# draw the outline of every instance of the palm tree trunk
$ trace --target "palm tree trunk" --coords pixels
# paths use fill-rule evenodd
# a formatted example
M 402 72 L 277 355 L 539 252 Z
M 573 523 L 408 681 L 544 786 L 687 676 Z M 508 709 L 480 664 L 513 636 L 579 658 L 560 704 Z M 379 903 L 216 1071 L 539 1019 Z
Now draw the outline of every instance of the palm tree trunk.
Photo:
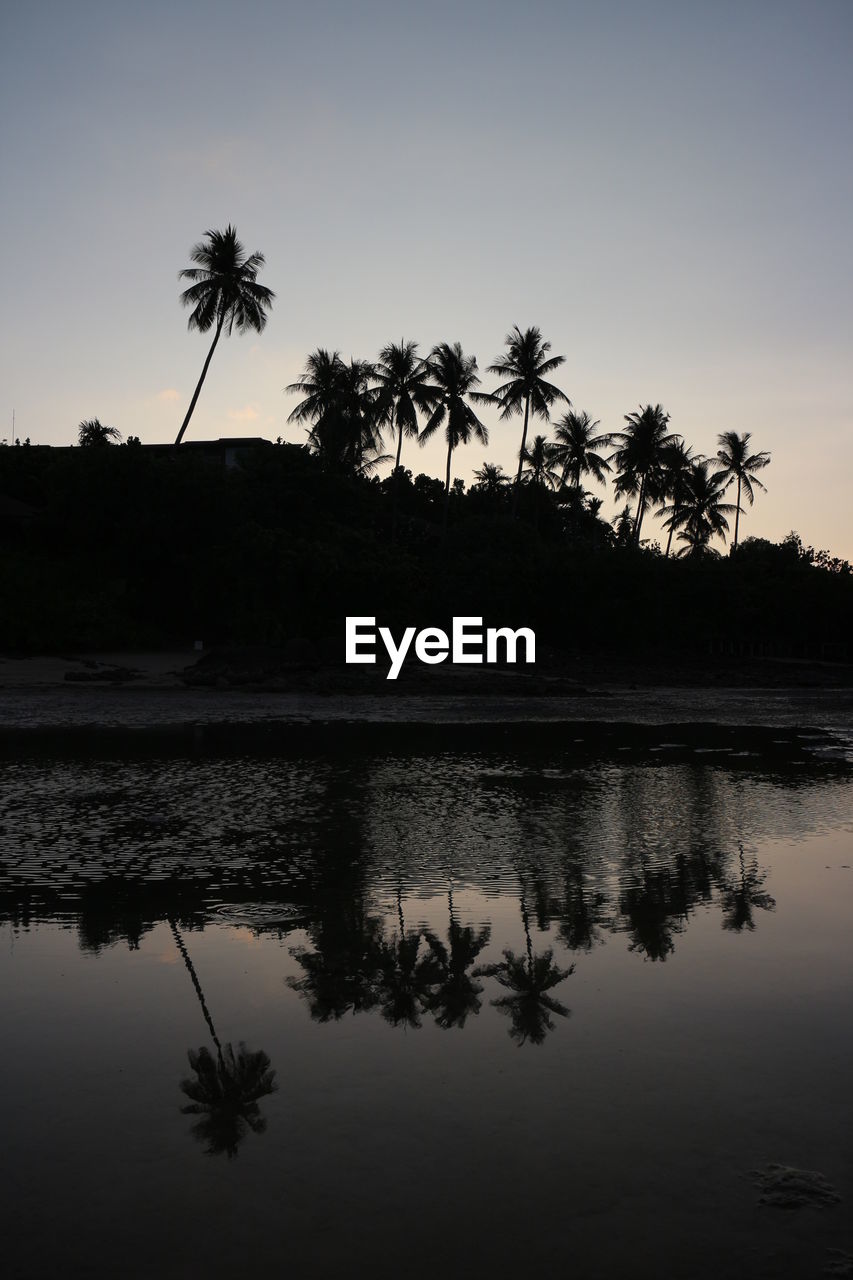
M 448 448 L 446 475 L 446 486 L 445 503 L 443 527 L 446 534 L 448 522 L 449 502 L 451 475 L 451 462 L 453 446 L 450 442 Z
M 196 404 L 210 364 L 216 346 L 222 331 L 224 320 L 223 316 L 218 321 L 214 338 L 206 359 L 198 382 L 185 417 L 174 445 L 179 445 L 188 425 Z
M 175 917 L 169 917 L 169 922 L 176 946 L 184 961 L 201 1006 L 202 1011 L 220 1060 L 222 1059 L 222 1048 L 206 1003 L 202 989 L 193 964 L 179 931 Z
M 398 422 L 398 446 L 397 450 L 394 474 L 393 499 L 392 510 L 392 529 L 391 538 L 393 544 L 396 540 L 397 513 L 400 483 L 400 477 L 399 473 L 403 433 L 402 423 Z M 393 426 L 393 408 L 392 413 L 391 425 Z
M 668 558 L 670 553 L 671 544 L 674 532 L 675 524 L 673 523 L 670 527 L 666 550 L 665 557 Z M 675 514 L 673 511 L 673 518 Z
M 737 502 L 735 533 L 733 546 L 733 550 L 737 550 L 738 540 L 739 518 L 740 513 L 741 487 L 742 479 L 740 475 L 738 477 Z
M 522 439 L 520 451 L 518 468 L 514 488 L 512 513 L 514 517 L 517 509 L 518 495 L 522 472 L 528 427 L 530 399 L 529 393 L 525 400 L 525 407 Z
M 633 540 L 636 545 L 639 545 L 639 539 L 641 526 L 644 513 L 645 492 L 646 484 L 646 476 L 644 475 L 641 481 L 637 514 L 635 521 Z

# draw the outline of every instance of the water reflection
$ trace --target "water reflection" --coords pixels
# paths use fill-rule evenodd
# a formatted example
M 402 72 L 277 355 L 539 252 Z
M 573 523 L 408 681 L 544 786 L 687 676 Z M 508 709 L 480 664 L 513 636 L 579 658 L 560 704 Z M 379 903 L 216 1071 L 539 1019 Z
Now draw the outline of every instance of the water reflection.
M 189 1063 L 195 1079 L 185 1078 L 180 1083 L 180 1090 L 192 1101 L 181 1108 L 182 1114 L 201 1116 L 191 1129 L 192 1136 L 204 1145 L 207 1154 L 226 1154 L 229 1159 L 235 1157 L 240 1144 L 250 1131 L 258 1135 L 266 1130 L 266 1122 L 260 1113 L 259 1100 L 276 1090 L 275 1073 L 267 1054 L 262 1051 L 250 1052 L 241 1040 L 236 1053 L 229 1041 L 223 1048 L 217 1033 L 195 968 L 174 917 L 170 917 L 169 923 L 176 946 L 185 964 L 216 1051 L 215 1059 L 207 1047 L 188 1050 Z
M 49 1250 L 26 1273 L 60 1274 L 69 1248 L 73 1272 L 105 1277 L 132 1238 L 138 1275 L 154 1275 L 168 1256 L 176 1273 L 214 1275 L 275 1264 L 276 1233 L 254 1254 L 258 1223 L 280 1222 L 297 1272 L 336 1276 L 357 1264 L 433 1276 L 445 1270 L 548 1274 L 567 1238 L 589 1274 L 626 1275 L 646 1255 L 661 1274 L 733 1275 L 742 1259 L 782 1256 L 738 1171 L 777 1163 L 822 1170 L 850 1196 L 840 1135 L 850 1129 L 850 875 L 845 845 L 853 812 L 848 773 L 837 769 L 770 770 L 692 760 L 524 760 L 499 753 L 313 760 L 280 759 L 9 763 L 0 797 L 0 923 L 0 1009 L 20 1051 L 5 1055 L 0 1092 L 15 1103 L 4 1120 L 14 1271 L 25 1248 Z M 514 1169 L 536 1133 L 536 1232 L 494 1232 L 520 1208 Z M 241 1232 L 227 1256 L 220 1250 L 225 1209 Z M 821 1250 L 797 1260 L 797 1273 L 814 1274 Z
M 747 863 L 742 842 L 739 844 L 738 873 L 736 879 L 723 879 L 721 891 L 721 902 L 723 917 L 723 928 L 738 932 L 745 928 L 750 931 L 755 930 L 754 910 L 774 911 L 776 906 L 775 899 L 761 888 L 768 873 L 760 870 L 754 857 Z
M 26 929 L 32 920 L 55 919 L 76 927 L 80 946 L 94 955 L 122 940 L 133 950 L 160 921 L 195 929 L 222 920 L 288 939 L 301 972 L 288 981 L 320 1023 L 374 1010 L 393 1026 L 415 1030 L 428 1018 L 444 1029 L 462 1027 L 487 1004 L 482 978 L 504 981 L 503 1010 L 521 1037 L 520 1006 L 506 1004 L 526 992 L 549 1016 L 526 1024 L 525 1041 L 536 1042 L 561 1011 L 544 1003 L 575 959 L 622 934 L 630 951 L 647 961 L 668 962 L 696 914 L 717 911 L 726 932 L 752 931 L 775 906 L 765 870 L 747 850 L 783 829 L 791 839 L 834 820 L 847 804 L 848 766 L 750 767 L 648 758 L 629 763 L 489 755 L 438 755 L 224 760 L 23 761 L 10 763 L 0 807 L 0 918 Z M 524 927 L 524 952 L 508 937 L 499 940 L 514 960 L 486 957 L 494 933 L 492 919 L 460 920 L 454 912 L 453 886 L 476 889 L 490 902 L 516 898 Z M 404 906 L 446 896 L 448 922 L 404 920 Z M 534 954 L 531 922 L 551 956 L 551 969 Z
M 433 933 L 427 932 L 426 937 L 437 966 L 436 983 L 428 1002 L 428 1007 L 438 1026 L 446 1030 L 453 1027 L 462 1028 L 469 1016 L 480 1013 L 482 985 L 475 980 L 474 966 L 478 957 L 491 940 L 491 927 L 487 924 L 477 930 L 470 925 L 462 926 L 454 917 L 452 886 L 448 891 L 448 914 L 447 945 Z

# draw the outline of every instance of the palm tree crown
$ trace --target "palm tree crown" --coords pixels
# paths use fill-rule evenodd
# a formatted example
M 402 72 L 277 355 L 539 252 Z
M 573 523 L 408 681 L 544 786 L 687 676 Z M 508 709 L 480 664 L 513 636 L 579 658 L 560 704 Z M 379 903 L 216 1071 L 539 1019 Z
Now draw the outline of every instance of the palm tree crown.
M 78 429 L 78 445 L 86 447 L 98 447 L 108 445 L 114 441 L 121 441 L 121 434 L 116 427 L 104 425 L 96 418 L 91 420 L 85 420 L 80 423 Z
M 582 475 L 591 474 L 598 483 L 606 483 L 605 473 L 611 470 L 609 460 L 600 455 L 596 450 L 611 446 L 613 439 L 612 433 L 594 434 L 600 422 L 591 420 L 588 413 L 571 410 L 560 419 L 555 428 L 554 462 L 562 466 L 560 488 L 566 483 L 567 477 L 571 474 L 573 487 L 579 489 Z
M 506 353 L 488 367 L 488 372 L 505 380 L 495 388 L 494 397 L 501 405 L 501 418 L 505 419 L 523 412 L 524 420 L 515 485 L 516 496 L 522 473 L 530 412 L 548 421 L 551 407 L 558 400 L 571 404 L 566 394 L 545 379 L 566 360 L 563 356 L 547 357 L 552 344 L 543 340 L 539 328 L 532 327 L 523 332 L 516 325 L 505 339 Z
M 744 492 L 751 506 L 754 502 L 754 491 L 756 487 L 766 492 L 765 486 L 756 478 L 755 472 L 767 466 L 771 460 L 770 454 L 764 451 L 749 455 L 749 444 L 751 433 L 747 432 L 739 436 L 735 431 L 721 433 L 718 437 L 719 448 L 716 459 L 723 464 L 719 476 L 727 486 L 735 480 L 737 481 L 737 491 L 735 533 L 733 543 L 733 550 L 737 548 L 741 505 L 741 494 Z
M 238 332 L 249 330 L 262 331 L 266 323 L 268 311 L 275 297 L 273 290 L 257 283 L 257 273 L 266 261 L 261 252 L 247 253 L 237 237 L 235 228 L 229 224 L 225 231 L 207 230 L 204 238 L 191 249 L 190 258 L 197 265 L 180 271 L 179 278 L 191 282 L 179 297 L 183 305 L 192 307 L 187 327 L 205 332 L 215 326 L 215 335 L 198 383 L 176 441 L 180 443 L 193 412 L 216 345 L 223 330 L 230 334 L 236 324 Z

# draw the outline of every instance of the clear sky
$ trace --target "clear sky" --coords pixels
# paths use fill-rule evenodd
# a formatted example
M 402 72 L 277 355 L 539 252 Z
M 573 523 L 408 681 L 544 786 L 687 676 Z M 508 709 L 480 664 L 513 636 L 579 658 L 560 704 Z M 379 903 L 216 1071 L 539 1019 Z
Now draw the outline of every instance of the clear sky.
M 285 419 L 296 401 L 282 392 L 317 345 L 372 359 L 388 340 L 458 341 L 485 366 L 498 355 L 509 327 L 537 325 L 566 362 L 558 380 L 573 402 L 613 431 L 640 403 L 663 403 L 675 429 L 700 451 L 715 453 L 719 431 L 748 431 L 774 458 L 741 532 L 779 539 L 794 527 L 810 543 L 853 559 L 853 75 L 853 4 L 846 0 L 480 0 L 269 1 L 36 0 L 2 7 L 0 86 L 4 243 L 0 432 L 42 443 L 71 443 L 79 420 L 93 416 L 150 442 L 174 439 L 207 351 L 209 336 L 187 332 L 176 275 L 205 231 L 233 222 L 246 248 L 267 255 L 262 280 L 278 293 L 267 329 L 220 343 L 189 431 L 194 439 L 243 434 L 305 440 Z M 486 459 L 512 470 L 521 428 L 486 411 L 492 442 L 460 451 L 453 472 L 467 480 Z M 443 476 L 441 443 L 420 450 L 405 442 L 403 464 Z

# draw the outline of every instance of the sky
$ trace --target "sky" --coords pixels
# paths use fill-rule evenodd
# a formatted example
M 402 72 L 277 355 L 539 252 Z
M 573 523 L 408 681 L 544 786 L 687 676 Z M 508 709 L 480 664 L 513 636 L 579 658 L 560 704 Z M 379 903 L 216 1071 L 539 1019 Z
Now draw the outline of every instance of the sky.
M 644 403 L 663 404 L 674 430 L 700 453 L 715 454 L 721 431 L 752 432 L 752 446 L 772 453 L 763 493 L 741 521 L 741 534 L 779 539 L 795 528 L 806 542 L 853 560 L 853 155 L 853 4 L 848 0 L 535 0 L 522 5 L 493 0 L 271 2 L 42 0 L 15 6 L 0 5 L 0 139 L 5 257 L 0 365 L 0 436 L 45 444 L 72 444 L 80 420 L 94 417 L 148 443 L 175 439 L 207 352 L 210 336 L 188 331 L 177 275 L 206 231 L 233 223 L 246 249 L 267 257 L 260 279 L 277 293 L 266 330 L 221 341 L 187 434 L 191 439 L 246 435 L 304 442 L 305 430 L 286 423 L 297 399 L 283 392 L 318 345 L 368 359 L 391 341 L 458 342 L 478 359 L 486 391 L 496 383 L 487 373 L 512 326 L 537 326 L 565 362 L 555 379 L 574 404 L 613 432 Z M 521 423 L 484 410 L 491 442 L 459 450 L 452 471 L 468 483 L 485 460 L 515 470 Z M 444 450 L 439 439 L 422 448 L 406 440 L 402 464 L 444 477 Z M 602 514 L 618 510 L 609 492 Z

